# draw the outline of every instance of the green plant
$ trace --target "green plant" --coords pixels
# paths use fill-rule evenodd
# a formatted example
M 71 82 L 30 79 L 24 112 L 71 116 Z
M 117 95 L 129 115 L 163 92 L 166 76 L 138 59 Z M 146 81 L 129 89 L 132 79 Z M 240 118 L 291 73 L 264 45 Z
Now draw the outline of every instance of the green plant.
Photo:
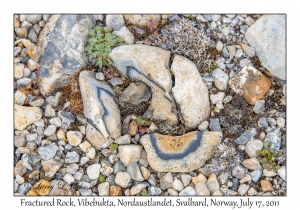
M 256 153 L 258 155 L 257 159 L 260 163 L 263 168 L 269 170 L 269 171 L 272 170 L 276 172 L 280 167 L 280 165 L 278 165 L 278 158 L 282 155 L 282 151 L 278 151 L 277 155 L 275 151 L 273 148 L 270 148 L 270 142 L 268 141 L 264 141 L 263 146 L 265 147 L 261 150 L 257 150 Z
M 150 196 L 150 194 L 145 190 L 144 189 L 141 193 L 141 196 Z
M 110 53 L 112 48 L 123 44 L 124 40 L 111 33 L 111 29 L 107 27 L 102 27 L 96 26 L 90 33 L 90 37 L 88 40 L 88 45 L 85 49 L 90 57 L 95 58 L 97 58 L 97 63 L 95 64 L 102 68 L 104 64 L 105 65 L 110 65 L 113 63 L 112 62 L 109 57 L 108 57 Z
M 111 144 L 109 147 L 109 149 L 113 151 L 118 149 L 118 144 Z
M 213 59 L 209 60 L 205 63 L 208 65 L 209 72 L 217 68 L 217 64 L 216 66 Z
M 136 120 L 137 125 L 144 125 L 148 126 L 152 123 L 151 122 L 150 120 L 144 120 L 139 116 Z
M 168 70 L 170 71 L 171 75 L 174 75 L 174 73 L 172 69 Z
M 101 174 L 100 175 L 98 178 L 98 180 L 102 183 L 106 181 L 105 178 L 105 176 Z

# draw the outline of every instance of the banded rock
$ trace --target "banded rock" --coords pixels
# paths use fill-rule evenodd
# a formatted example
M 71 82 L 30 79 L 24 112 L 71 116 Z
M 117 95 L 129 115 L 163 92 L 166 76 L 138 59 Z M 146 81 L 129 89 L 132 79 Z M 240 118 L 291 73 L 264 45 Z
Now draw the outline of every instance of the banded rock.
M 147 159 L 151 168 L 159 172 L 187 172 L 192 171 L 204 165 L 205 161 L 213 157 L 215 147 L 219 145 L 221 141 L 222 136 L 220 132 L 210 132 L 206 131 L 202 132 L 198 131 L 199 132 L 193 132 L 180 136 L 168 136 L 155 133 L 146 135 L 143 136 L 140 141 L 144 147 L 146 151 L 147 155 Z
M 114 101 L 114 93 L 110 86 L 104 81 L 100 81 L 95 78 L 95 73 L 90 71 L 83 71 L 80 73 L 79 80 L 81 94 L 83 101 L 83 113 L 90 123 L 94 126 L 101 132 L 102 136 L 106 139 L 110 137 L 115 139 L 121 136 L 121 123 L 120 112 L 117 105 Z

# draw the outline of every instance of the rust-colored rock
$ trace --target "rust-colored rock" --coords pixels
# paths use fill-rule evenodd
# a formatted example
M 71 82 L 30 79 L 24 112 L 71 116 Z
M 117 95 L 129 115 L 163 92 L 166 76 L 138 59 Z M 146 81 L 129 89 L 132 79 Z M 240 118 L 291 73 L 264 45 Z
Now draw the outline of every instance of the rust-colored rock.
M 38 196 L 38 194 L 35 190 L 31 189 L 30 191 L 26 193 L 26 196 Z
M 122 188 L 120 186 L 112 185 L 114 186 L 110 186 L 109 189 L 109 195 L 112 196 L 122 196 L 123 192 L 122 194 Z
M 135 120 L 132 120 L 130 123 L 128 133 L 130 136 L 135 136 L 138 132 L 138 126 Z
M 270 192 L 274 191 L 274 189 L 272 185 L 269 181 L 265 180 L 261 180 L 260 182 L 261 186 L 263 192 Z
M 50 184 L 47 180 L 42 179 L 34 185 L 31 190 L 31 191 L 33 190 L 39 195 L 48 195 L 48 193 L 49 193 L 51 189 Z
M 246 66 L 235 76 L 229 80 L 229 85 L 234 91 L 235 92 L 242 95 L 248 104 L 255 105 L 256 101 L 260 99 L 264 97 L 264 96 L 268 91 L 271 85 L 271 83 L 269 79 L 262 74 L 262 73 L 251 66 Z

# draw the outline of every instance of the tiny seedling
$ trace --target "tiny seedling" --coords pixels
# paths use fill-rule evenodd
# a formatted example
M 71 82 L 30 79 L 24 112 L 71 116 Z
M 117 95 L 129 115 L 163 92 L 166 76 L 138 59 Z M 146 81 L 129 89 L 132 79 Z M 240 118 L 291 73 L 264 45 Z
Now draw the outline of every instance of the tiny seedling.
M 265 147 L 261 150 L 257 150 L 256 153 L 258 155 L 257 159 L 260 163 L 263 169 L 267 169 L 269 171 L 273 170 L 275 172 L 281 167 L 277 164 L 278 160 L 279 157 L 282 156 L 282 151 L 278 151 L 278 153 L 276 154 L 274 149 L 272 148 L 270 148 L 270 142 L 268 141 L 264 141 L 263 146 Z
M 105 178 L 105 176 L 101 174 L 100 175 L 98 178 L 98 180 L 102 183 L 106 181 Z
M 111 144 L 109 147 L 110 150 L 114 151 L 118 149 L 118 144 Z

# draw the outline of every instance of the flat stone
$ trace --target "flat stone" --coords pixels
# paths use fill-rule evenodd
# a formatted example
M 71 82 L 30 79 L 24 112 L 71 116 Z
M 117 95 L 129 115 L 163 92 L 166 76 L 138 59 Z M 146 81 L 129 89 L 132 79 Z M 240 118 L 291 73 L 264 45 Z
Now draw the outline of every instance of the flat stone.
M 68 131 L 67 133 L 67 137 L 69 144 L 73 146 L 77 146 L 81 143 L 83 136 L 81 132 L 77 131 Z
M 50 124 L 55 125 L 57 127 L 61 127 L 62 123 L 60 118 L 59 117 L 55 117 L 50 119 L 49 120 Z
M 260 127 L 267 128 L 268 127 L 268 123 L 266 118 L 265 117 L 261 117 L 258 122 L 258 126 Z
M 199 131 L 203 131 L 207 130 L 207 128 L 209 125 L 208 121 L 203 121 L 198 127 Z
M 221 192 L 226 196 L 234 196 L 238 194 L 236 191 L 228 189 L 229 188 L 220 188 Z
M 187 187 L 180 192 L 179 195 L 180 196 L 194 196 L 196 193 L 194 188 L 193 190 L 193 188 L 189 186 Z
M 64 175 L 63 180 L 70 185 L 71 184 L 75 182 L 75 178 L 70 174 L 68 174 L 68 173 Z
M 127 171 L 130 175 L 131 179 L 135 180 L 136 181 L 144 181 L 144 179 L 141 172 L 139 167 L 137 163 L 135 162 L 130 163 L 127 167 Z
M 271 183 L 272 182 L 270 182 L 266 180 L 262 180 L 260 181 L 261 187 L 263 192 L 270 192 L 274 191 L 274 189 Z
M 115 140 L 115 143 L 120 145 L 129 144 L 131 143 L 131 136 L 127 134 L 123 136 L 121 136 Z
M 172 106 L 177 107 L 172 100 L 170 95 L 172 84 L 171 76 L 168 64 L 169 64 L 170 52 L 157 47 L 136 44 L 134 45 L 125 45 L 117 47 L 113 49 L 109 56 L 112 60 L 115 66 L 120 72 L 120 73 L 128 78 L 133 79 L 137 81 L 145 83 L 150 89 L 152 94 L 152 98 L 150 104 L 149 109 L 153 109 L 153 120 L 166 120 L 172 125 L 177 124 L 178 120 L 176 114 L 171 112 Z
M 151 26 L 150 21 L 148 20 L 152 20 L 154 25 L 158 24 L 158 23 L 161 19 L 161 15 L 148 15 L 144 14 L 142 15 L 123 15 L 125 20 L 127 20 L 130 24 L 141 27 L 149 26 L 147 27 Z
M 243 184 L 239 186 L 238 190 L 239 194 L 243 196 L 244 195 L 245 195 L 249 188 L 249 186 L 245 184 Z
M 163 190 L 165 190 L 172 187 L 173 181 L 174 181 L 173 178 L 172 174 L 170 172 L 166 174 L 161 178 L 160 183 L 160 188 Z
M 142 166 L 141 165 L 140 169 L 143 176 L 145 180 L 149 179 L 151 174 L 151 173 L 146 167 Z
M 48 160 L 52 158 L 56 155 L 57 150 L 59 149 L 54 142 L 50 144 L 43 147 L 39 147 L 38 150 L 38 152 L 40 156 L 43 160 Z
M 124 188 L 128 188 L 127 187 L 131 179 L 131 177 L 129 173 L 125 172 L 118 172 L 116 175 L 115 179 L 115 183 L 119 185 Z
M 265 100 L 258 100 L 255 104 L 254 108 L 253 106 L 253 111 L 257 114 L 259 114 L 265 110 Z
M 103 81 L 105 78 L 104 74 L 102 72 L 98 72 L 97 74 L 96 72 L 96 79 Z
M 179 105 L 181 114 L 184 120 L 185 126 L 188 130 L 194 129 L 204 120 L 209 117 L 210 113 L 210 106 L 208 94 L 208 90 L 206 84 L 203 82 L 201 77 L 196 66 L 193 62 L 186 58 L 182 56 L 176 55 L 173 61 L 171 68 L 174 74 L 175 80 L 175 85 L 172 89 L 173 96 L 177 104 Z
M 75 163 L 79 162 L 79 155 L 74 151 L 72 152 L 67 152 L 65 160 L 65 163 Z
M 48 195 L 51 196 L 71 196 L 75 195 L 74 188 L 73 188 L 68 184 L 61 180 L 54 180 L 50 182 L 51 186 L 51 190 Z
M 29 107 L 21 106 L 17 104 L 15 104 L 14 110 L 14 128 L 18 130 L 23 130 L 29 125 L 41 119 L 42 115 L 42 111 L 40 108 L 36 107 Z
M 273 148 L 275 151 L 276 154 L 279 150 L 281 145 L 281 132 L 278 128 L 276 129 L 272 132 L 270 132 L 268 133 L 266 138 L 265 141 L 269 141 L 270 143 L 270 148 Z
M 279 128 L 284 128 L 285 126 L 285 119 L 281 117 L 278 117 L 276 120 L 276 122 Z
M 181 191 L 185 188 L 184 187 L 181 181 L 177 179 L 174 179 L 174 180 L 172 184 L 173 189 L 177 191 Z
M 100 174 L 100 170 L 101 166 L 100 164 L 94 164 L 89 166 L 88 165 L 86 172 L 87 170 L 87 174 L 89 178 L 89 179 L 94 180 L 92 179 L 96 179 L 98 178 Z
M 285 71 L 286 67 L 286 59 L 285 61 L 286 53 L 286 44 L 286 15 L 264 15 L 256 21 L 247 31 L 245 35 L 248 43 L 254 48 L 262 66 L 269 70 L 271 74 L 274 75 L 280 79 L 284 80 L 286 79 L 286 75 Z
M 230 55 L 229 59 L 233 59 L 236 54 L 236 49 L 234 45 L 229 45 L 225 47 L 228 49 Z
M 277 173 L 272 170 L 268 171 L 270 170 L 264 169 L 263 172 L 264 176 L 267 177 L 273 177 L 277 175 Z
M 87 59 L 84 48 L 90 31 L 95 24 L 94 19 L 89 15 L 77 14 L 79 15 L 69 14 L 67 15 L 52 15 L 39 35 L 37 45 L 37 52 L 30 57 L 35 61 L 39 63 L 41 69 L 40 78 L 41 78 L 40 89 L 41 93 L 45 95 L 57 88 L 64 87 L 67 83 L 69 78 L 77 73 L 81 66 L 85 66 Z
M 192 177 L 192 183 L 193 181 L 194 185 L 197 185 L 197 183 L 202 182 L 206 183 L 207 182 L 207 178 L 202 174 L 197 175 L 199 176 Z
M 221 133 L 223 137 L 223 132 L 220 125 L 219 120 L 219 118 L 210 118 L 210 122 L 209 127 L 211 131 L 217 131 Z
M 180 175 L 181 179 L 182 182 L 185 188 L 187 186 L 190 184 L 192 177 L 193 176 L 186 174 L 182 174 Z
M 277 171 L 278 175 L 285 181 L 286 181 L 286 166 L 281 166 Z
M 246 130 L 243 134 L 234 141 L 236 144 L 244 145 L 245 144 L 250 140 L 251 140 L 251 134 L 249 130 Z
M 159 172 L 189 172 L 201 167 L 206 161 L 213 157 L 214 153 L 214 148 L 219 145 L 222 137 L 219 132 L 211 132 L 205 131 L 203 132 L 193 132 L 180 136 L 167 136 L 155 133 L 146 135 L 143 136 L 140 141 L 144 147 L 147 154 L 147 159 L 151 168 Z
M 119 156 L 120 154 L 120 159 L 125 166 L 127 166 L 131 163 L 136 162 L 138 162 L 141 157 L 142 151 L 143 150 L 142 146 L 136 145 L 120 145 L 119 147 L 118 145 Z
M 248 169 L 253 170 L 260 170 L 261 168 L 261 167 L 257 159 L 253 157 L 254 158 L 246 159 L 242 162 L 242 164 L 243 166 Z
M 109 183 L 107 182 L 102 182 L 104 183 L 100 183 L 98 186 L 98 190 L 99 196 L 108 196 L 109 194 Z
M 49 103 L 46 107 L 45 112 L 45 116 L 48 117 L 55 117 L 56 116 L 55 111 L 51 106 Z
M 157 196 L 161 194 L 162 192 L 162 190 L 161 189 L 157 187 L 152 186 L 148 188 L 148 190 L 151 196 Z
M 75 173 L 79 168 L 80 167 L 76 164 L 75 163 L 68 165 L 66 169 L 66 172 L 71 174 L 75 174 Z
M 119 37 L 123 39 L 126 43 L 131 44 L 135 43 L 134 42 L 134 38 L 135 39 L 133 34 L 131 32 L 126 26 L 123 26 L 119 29 L 121 30 L 115 31 L 113 31 L 113 35 L 114 34 Z
M 113 186 L 109 186 L 109 195 L 112 196 L 122 196 L 123 195 L 122 188 L 120 186 L 112 185 Z
M 21 38 L 27 38 L 28 34 L 28 30 L 25 28 L 15 28 L 15 32 L 18 37 Z
M 57 127 L 54 125 L 49 125 L 44 131 L 44 135 L 46 136 L 50 136 L 54 134 L 56 130 Z
M 263 146 L 263 142 L 259 140 L 251 140 L 247 142 L 245 151 L 246 151 L 249 157 L 257 157 L 256 151 L 258 150 L 262 150 Z
M 42 15 L 37 14 L 35 15 L 27 15 L 26 17 L 26 21 L 31 22 L 29 23 L 35 24 L 39 22 L 41 19 L 42 21 Z
M 236 76 L 232 77 L 229 81 L 229 85 L 234 91 L 235 92 L 242 95 L 248 104 L 255 105 L 256 101 L 260 99 L 264 97 L 264 96 L 268 91 L 271 85 L 271 81 L 267 78 L 261 73 L 253 67 L 249 66 L 245 66 Z
M 107 16 L 106 14 L 106 25 L 107 27 L 112 29 L 113 31 L 117 31 L 121 29 L 122 25 L 123 27 L 125 23 L 124 22 L 123 15 L 112 15 L 108 14 Z
M 90 159 L 87 157 L 82 157 L 80 160 L 80 164 L 83 165 L 89 161 Z
M 123 92 L 120 96 L 119 99 L 119 101 L 129 103 L 135 105 L 137 105 L 143 102 L 147 102 L 150 98 L 151 97 L 151 93 L 147 86 L 143 83 L 141 82 L 137 82 L 135 83 L 131 83 Z
M 87 141 L 85 141 L 78 146 L 85 152 L 91 147 L 91 144 Z
M 237 178 L 233 178 L 231 179 L 232 183 L 232 186 L 229 188 L 232 190 L 237 190 L 239 186 L 239 179 Z
M 220 52 L 222 51 L 223 47 L 223 43 L 220 41 L 218 41 L 216 45 L 216 49 Z
M 25 67 L 23 63 L 16 63 L 14 69 L 14 77 L 17 79 L 21 79 L 23 77 L 24 73 L 24 69 Z
M 113 87 L 118 86 L 123 84 L 123 80 L 119 77 L 113 77 L 115 78 L 111 78 L 109 81 L 109 82 Z
M 86 157 L 87 157 L 92 160 L 95 158 L 96 152 L 96 151 L 94 147 L 90 147 L 86 152 Z
M 89 142 L 98 150 L 100 150 L 108 147 L 113 141 L 110 139 L 105 138 L 101 133 L 101 132 L 94 127 L 89 123 L 88 124 L 86 128 L 86 137 Z
M 256 184 L 257 180 L 258 182 L 262 174 L 262 171 L 260 170 L 256 170 L 252 172 L 251 171 L 251 176 L 252 182 L 253 180 Z
M 166 191 L 168 192 L 170 196 L 178 196 L 178 192 L 175 190 L 171 188 L 170 188 Z
M 217 177 L 216 178 L 215 174 L 210 174 L 210 175 L 206 183 L 207 187 L 210 192 L 210 193 L 214 193 L 215 191 L 219 190 L 220 186 L 218 182 Z
M 223 101 L 225 94 L 224 92 L 219 92 L 216 94 L 211 94 L 210 96 L 210 100 L 213 104 L 217 104 L 219 102 L 223 102 Z
M 26 96 L 23 92 L 19 91 L 16 91 L 14 95 L 14 99 L 15 103 L 21 106 L 23 105 L 27 97 Z
M 24 137 L 18 136 L 14 136 L 14 143 L 15 147 L 22 147 L 26 145 L 26 141 Z
M 232 176 L 237 177 L 235 178 L 241 179 L 243 178 L 245 174 L 245 170 L 244 168 L 240 166 L 237 166 L 233 168 L 232 171 Z
M 200 182 L 196 184 L 195 189 L 195 195 L 205 196 L 209 196 L 210 195 L 210 191 L 209 190 L 204 182 Z
M 144 189 L 146 188 L 146 185 L 142 183 L 138 184 L 134 186 L 130 189 L 130 193 L 131 195 L 135 195 L 139 193 Z
M 257 192 L 252 186 L 248 191 L 248 193 L 247 191 L 248 196 L 252 196 L 257 194 Z
M 88 71 L 83 71 L 80 73 L 79 80 L 81 94 L 83 101 L 83 111 L 84 115 L 101 133 L 104 138 L 118 138 L 121 134 L 121 125 L 120 112 L 117 105 L 114 101 L 114 93 L 110 86 L 104 81 L 100 81 L 95 78 L 95 73 Z
M 62 164 L 52 160 L 52 159 L 49 160 L 44 162 L 43 164 L 43 168 L 45 172 L 45 177 L 50 178 L 54 177 L 57 171 L 61 168 Z
M 228 85 L 229 75 L 220 69 L 218 68 L 214 70 L 211 75 L 214 77 L 215 77 L 214 84 L 218 89 L 219 90 L 224 90 L 226 89 Z

